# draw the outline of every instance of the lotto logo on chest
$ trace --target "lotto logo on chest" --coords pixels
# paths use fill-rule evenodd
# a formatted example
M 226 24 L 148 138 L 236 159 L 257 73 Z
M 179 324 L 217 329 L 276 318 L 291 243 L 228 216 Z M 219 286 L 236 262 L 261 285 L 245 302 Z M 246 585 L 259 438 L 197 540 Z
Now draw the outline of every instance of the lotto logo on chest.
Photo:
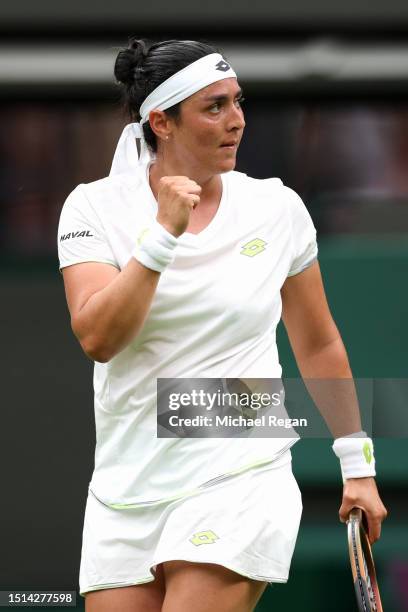
M 240 254 L 250 257 L 253 257 L 261 253 L 266 250 L 267 242 L 260 238 L 256 238 L 243 245 Z

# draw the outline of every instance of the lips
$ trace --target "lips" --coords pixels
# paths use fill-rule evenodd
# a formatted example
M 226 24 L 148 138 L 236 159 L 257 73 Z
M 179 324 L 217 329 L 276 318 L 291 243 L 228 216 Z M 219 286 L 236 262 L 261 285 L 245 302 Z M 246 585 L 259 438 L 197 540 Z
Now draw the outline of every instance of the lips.
M 231 142 L 227 142 L 220 145 L 222 147 L 236 147 L 238 143 L 237 141 L 229 141 Z

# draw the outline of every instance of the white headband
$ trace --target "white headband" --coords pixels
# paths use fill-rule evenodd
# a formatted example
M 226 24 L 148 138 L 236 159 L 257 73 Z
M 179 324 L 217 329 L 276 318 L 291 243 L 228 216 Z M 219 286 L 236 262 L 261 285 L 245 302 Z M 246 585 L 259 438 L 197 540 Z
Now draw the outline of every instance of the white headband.
M 152 158 L 144 138 L 142 125 L 148 121 L 150 112 L 154 110 L 164 110 L 184 100 L 205 87 L 213 83 L 227 78 L 236 77 L 236 73 L 220 54 L 214 53 L 203 57 L 171 76 L 150 93 L 141 106 L 140 110 L 141 122 L 128 124 L 124 129 L 118 143 L 113 160 L 110 175 L 127 172 L 133 172 L 139 164 L 147 161 Z M 140 155 L 136 145 L 136 139 L 140 139 Z

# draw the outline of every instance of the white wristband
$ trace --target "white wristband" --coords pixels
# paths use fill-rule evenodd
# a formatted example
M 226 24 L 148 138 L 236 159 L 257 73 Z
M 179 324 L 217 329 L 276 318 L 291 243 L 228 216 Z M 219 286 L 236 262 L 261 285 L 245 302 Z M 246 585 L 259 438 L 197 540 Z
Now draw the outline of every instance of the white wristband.
M 376 476 L 373 443 L 371 438 L 367 437 L 366 432 L 361 431 L 347 436 L 336 439 L 332 447 L 334 452 L 340 461 L 343 482 L 350 478 L 359 478 L 372 476 Z
M 142 229 L 137 238 L 137 243 L 131 255 L 146 267 L 158 272 L 163 272 L 168 265 L 173 262 L 175 255 L 175 248 L 178 243 L 177 238 L 170 233 L 161 225 L 155 220 L 151 225 Z

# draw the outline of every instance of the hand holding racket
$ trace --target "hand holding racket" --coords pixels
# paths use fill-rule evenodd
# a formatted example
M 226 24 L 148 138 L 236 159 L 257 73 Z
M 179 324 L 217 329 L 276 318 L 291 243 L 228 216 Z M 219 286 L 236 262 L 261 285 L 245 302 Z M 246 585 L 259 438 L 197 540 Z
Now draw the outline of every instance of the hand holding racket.
M 359 612 L 383 612 L 371 547 L 365 526 L 366 521 L 364 513 L 360 508 L 353 508 L 350 513 L 347 523 L 348 527 L 348 543 L 352 573 L 355 590 Z
M 360 612 L 383 612 L 376 578 L 371 546 L 380 537 L 382 521 L 387 517 L 387 511 L 379 495 L 375 479 L 371 477 L 347 478 L 344 483 L 342 504 L 339 511 L 340 520 L 348 525 L 348 535 L 350 558 L 358 605 Z
M 360 508 L 364 510 L 366 523 L 365 525 L 369 541 L 371 545 L 380 538 L 382 522 L 387 517 L 387 511 L 379 495 L 375 479 L 372 477 L 364 477 L 360 478 L 353 478 L 347 479 L 344 483 L 342 503 L 339 511 L 339 515 L 341 522 L 346 523 L 349 519 L 349 515 L 352 509 L 356 508 Z

